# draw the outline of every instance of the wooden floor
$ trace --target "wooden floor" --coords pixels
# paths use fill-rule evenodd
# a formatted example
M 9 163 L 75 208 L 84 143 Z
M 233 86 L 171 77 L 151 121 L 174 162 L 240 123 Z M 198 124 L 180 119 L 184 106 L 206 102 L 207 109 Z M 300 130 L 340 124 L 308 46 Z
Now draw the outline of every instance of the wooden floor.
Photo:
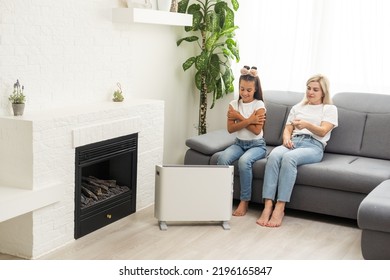
M 260 213 L 259 205 L 251 205 L 248 214 L 243 217 L 232 217 L 230 222 L 231 230 L 224 230 L 220 225 L 207 223 L 199 224 L 186 224 L 168 223 L 168 231 L 161 231 L 154 216 L 154 208 L 151 206 L 81 238 L 40 258 L 46 260 L 78 260 L 125 259 L 148 260 L 231 260 L 242 259 L 255 260 L 259 259 L 276 260 L 345 260 L 363 260 L 360 248 L 361 231 L 353 220 L 343 219 L 297 211 L 287 210 L 283 225 L 279 228 L 267 228 L 258 226 L 255 222 Z M 12 259 L 14 257 L 0 254 L 0 259 Z

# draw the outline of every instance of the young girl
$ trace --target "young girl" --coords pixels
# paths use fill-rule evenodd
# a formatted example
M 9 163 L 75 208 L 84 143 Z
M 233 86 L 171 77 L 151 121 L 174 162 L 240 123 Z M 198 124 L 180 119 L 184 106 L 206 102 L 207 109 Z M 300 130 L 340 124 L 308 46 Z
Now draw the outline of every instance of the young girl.
M 263 138 L 263 128 L 265 120 L 265 109 L 262 90 L 256 67 L 245 66 L 241 71 L 241 75 L 239 81 L 239 98 L 230 102 L 227 117 L 227 129 L 229 133 L 237 132 L 235 143 L 224 150 L 218 159 L 217 165 L 231 165 L 234 161 L 238 160 L 238 166 L 240 177 L 240 202 L 237 209 L 233 213 L 234 216 L 244 216 L 247 211 L 249 202 L 251 198 L 252 186 L 252 166 L 255 161 L 265 157 L 266 153 L 265 141 Z

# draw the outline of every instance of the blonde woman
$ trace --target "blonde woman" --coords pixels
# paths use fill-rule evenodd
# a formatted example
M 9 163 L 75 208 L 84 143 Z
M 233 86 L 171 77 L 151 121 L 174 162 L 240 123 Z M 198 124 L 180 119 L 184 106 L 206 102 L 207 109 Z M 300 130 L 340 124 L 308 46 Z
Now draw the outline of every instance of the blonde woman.
M 332 129 L 338 126 L 338 114 L 336 106 L 333 105 L 329 94 L 329 83 L 327 78 L 322 75 L 315 75 L 308 80 L 306 84 L 306 93 L 304 99 L 299 103 L 293 106 L 287 119 L 283 134 L 283 145 L 279 146 L 272 150 L 267 160 L 263 183 L 263 190 L 264 210 L 256 223 L 262 226 L 273 227 L 278 227 L 281 225 L 284 215 L 285 206 L 290 200 L 297 174 L 297 167 L 300 165 L 321 162 L 325 146 L 330 138 Z

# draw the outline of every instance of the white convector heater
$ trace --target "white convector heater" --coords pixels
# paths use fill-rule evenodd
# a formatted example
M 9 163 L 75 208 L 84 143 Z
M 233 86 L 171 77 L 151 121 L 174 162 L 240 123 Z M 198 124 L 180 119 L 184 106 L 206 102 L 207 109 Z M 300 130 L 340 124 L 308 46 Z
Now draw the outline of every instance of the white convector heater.
M 155 217 L 159 222 L 160 230 L 167 230 L 167 226 L 166 222 L 172 221 L 181 222 L 189 221 L 198 222 L 217 222 L 221 221 L 224 229 L 230 229 L 229 221 L 232 214 L 233 188 L 233 176 L 234 166 L 204 165 L 157 165 L 155 177 Z

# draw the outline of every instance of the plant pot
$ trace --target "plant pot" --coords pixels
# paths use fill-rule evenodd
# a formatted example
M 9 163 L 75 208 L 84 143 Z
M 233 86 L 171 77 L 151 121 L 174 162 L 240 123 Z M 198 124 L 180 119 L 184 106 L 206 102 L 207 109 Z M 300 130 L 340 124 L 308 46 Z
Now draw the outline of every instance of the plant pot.
M 172 0 L 157 0 L 157 6 L 158 10 L 165 11 L 170 11 L 171 5 Z
M 152 8 L 152 4 L 151 4 L 150 0 L 127 0 L 127 7 L 130 8 L 137 8 L 150 9 Z
M 23 104 L 14 104 L 13 102 L 12 106 L 14 114 L 14 116 L 22 116 L 24 111 L 25 106 L 24 102 Z

